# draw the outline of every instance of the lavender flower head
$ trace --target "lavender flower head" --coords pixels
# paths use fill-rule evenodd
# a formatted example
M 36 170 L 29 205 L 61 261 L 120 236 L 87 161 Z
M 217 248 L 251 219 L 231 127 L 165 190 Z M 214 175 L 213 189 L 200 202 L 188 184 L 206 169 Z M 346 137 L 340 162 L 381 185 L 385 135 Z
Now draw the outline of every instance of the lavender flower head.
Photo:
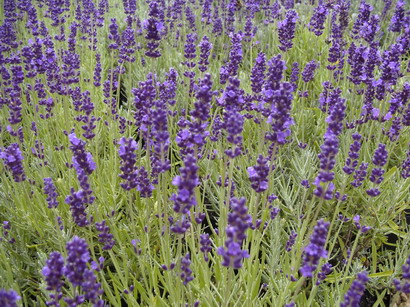
M 212 243 L 209 237 L 209 234 L 202 234 L 200 237 L 200 246 L 201 244 L 200 250 L 204 255 L 204 259 L 207 263 L 209 260 L 208 253 L 211 252 L 212 248 L 211 247 L 211 243 Z
M 184 166 L 180 168 L 180 174 L 173 179 L 172 184 L 178 188 L 178 193 L 174 193 L 170 198 L 174 203 L 173 211 L 184 214 L 187 214 L 192 206 L 196 205 L 196 201 L 194 192 L 194 188 L 199 185 L 199 181 L 197 173 L 198 169 L 197 162 L 193 155 L 187 155 L 184 160 Z
M 47 196 L 48 209 L 49 208 L 56 208 L 59 204 L 57 200 L 58 194 L 56 191 L 56 188 L 52 180 L 52 178 L 44 178 L 44 192 Z
M 380 167 L 384 166 L 387 162 L 388 153 L 386 149 L 386 145 L 382 144 L 379 144 L 378 147 L 375 152 L 374 156 L 372 160 L 373 164 Z
M 257 57 L 255 61 L 255 63 L 252 69 L 251 78 L 251 85 L 253 93 L 257 95 L 261 93 L 265 79 L 266 62 L 266 58 L 265 53 L 261 52 L 260 52 Z
M 84 281 L 84 272 L 88 269 L 87 265 L 90 259 L 90 255 L 87 244 L 85 240 L 75 236 L 71 241 L 67 243 L 66 248 L 67 252 L 66 265 L 64 268 L 65 275 L 70 282 L 75 286 L 81 286 Z
M 21 298 L 14 290 L 10 290 L 8 291 L 4 289 L 0 289 L 0 306 L 11 307 L 16 307 L 18 306 L 16 302 L 16 301 L 21 299 Z
M 50 294 L 51 301 L 47 302 L 47 305 L 51 305 L 59 306 L 58 303 L 62 297 L 61 289 L 63 285 L 64 263 L 64 258 L 59 252 L 53 252 L 49 254 L 49 259 L 46 261 L 46 265 L 43 267 L 42 272 L 43 275 L 47 284 L 46 290 L 51 291 L 55 291 L 55 293 Z
M 95 162 L 93 160 L 91 153 L 86 152 L 85 148 L 86 142 L 76 137 L 75 133 L 72 133 L 68 136 L 72 146 L 69 147 L 73 153 L 72 161 L 75 169 L 79 175 L 83 172 L 87 175 L 90 175 L 95 170 L 96 166 Z
M 322 34 L 325 27 L 324 26 L 328 12 L 327 8 L 324 4 L 319 4 L 315 9 L 310 21 L 308 25 L 309 30 L 315 33 L 316 36 L 320 36 Z
M 396 290 L 408 294 L 410 293 L 410 256 L 409 256 L 406 261 L 406 262 L 402 267 L 402 276 L 403 280 L 401 281 L 397 279 L 393 280 Z
M 3 150 L 0 149 L 0 158 L 2 159 L 6 169 L 10 171 L 12 174 L 13 178 L 15 182 L 21 182 L 25 180 L 26 176 L 24 172 L 22 161 L 24 159 L 21 152 L 18 143 L 14 143 L 7 147 Z
M 340 306 L 343 307 L 354 307 L 359 306 L 360 300 L 365 290 L 365 284 L 369 281 L 368 274 L 365 270 L 357 275 L 357 279 L 353 282 L 350 288 L 344 297 L 344 301 L 342 302 Z
M 190 255 L 188 252 L 181 260 L 181 272 L 180 276 L 183 281 L 183 284 L 186 285 L 191 281 L 195 278 L 192 275 L 192 271 L 190 268 L 191 261 L 190 259 Z
M 137 144 L 135 140 L 131 138 L 127 139 L 122 137 L 120 141 L 119 155 L 121 159 L 121 165 L 120 169 L 123 173 L 118 176 L 126 181 L 120 184 L 122 188 L 128 191 L 136 187 L 137 185 L 137 175 L 136 160 L 136 156 L 135 152 L 137 149 Z
M 313 60 L 306 64 L 306 65 L 302 73 L 302 78 L 305 83 L 309 82 L 310 81 L 314 78 L 314 73 L 316 69 L 317 67 L 318 69 L 318 63 L 315 63 L 317 62 Z
M 251 182 L 251 187 L 258 193 L 260 193 L 264 191 L 268 188 L 268 182 L 267 178 L 269 174 L 270 169 L 268 164 L 268 160 L 266 159 L 261 155 L 260 154 L 257 160 L 257 165 L 250 167 L 247 168 L 249 176 L 249 178 Z
M 313 276 L 313 272 L 316 270 L 320 260 L 320 258 L 327 258 L 327 252 L 324 248 L 326 242 L 328 230 L 330 223 L 320 219 L 317 224 L 314 228 L 313 233 L 310 238 L 310 244 L 305 247 L 302 260 L 303 262 L 300 269 L 300 273 L 305 277 L 312 278 Z
M 248 213 L 247 215 L 248 209 L 245 205 L 246 199 L 244 198 L 238 199 L 233 197 L 230 204 L 232 212 L 228 214 L 228 225 L 226 229 L 227 240 L 225 242 L 225 247 L 219 247 L 217 251 L 223 258 L 222 266 L 233 267 L 234 269 L 238 269 L 242 267 L 242 262 L 241 262 L 243 258 L 248 258 L 249 254 L 246 250 L 242 250 L 242 244 L 246 237 L 246 231 L 250 226 L 252 222 L 252 218 Z
M 298 16 L 297 12 L 294 10 L 289 10 L 286 12 L 286 16 L 284 20 L 278 23 L 278 34 L 281 45 L 279 45 L 279 49 L 285 52 L 290 49 L 291 49 L 293 45 L 292 41 L 295 36 L 295 33 L 296 23 L 299 17 Z
M 396 5 L 395 11 L 393 16 L 392 16 L 390 25 L 389 26 L 389 30 L 393 32 L 400 32 L 404 26 L 405 24 L 405 14 L 406 16 L 405 7 L 405 3 L 403 0 L 399 0 Z

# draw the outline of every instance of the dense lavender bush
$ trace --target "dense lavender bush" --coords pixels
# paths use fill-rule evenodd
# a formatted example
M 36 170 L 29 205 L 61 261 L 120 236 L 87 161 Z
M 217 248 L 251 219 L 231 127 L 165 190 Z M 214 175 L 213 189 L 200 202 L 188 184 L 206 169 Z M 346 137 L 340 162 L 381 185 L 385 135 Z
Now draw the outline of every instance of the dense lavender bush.
M 317 1 L 271 0 L 222 0 L 24 1 L 4 0 L 0 32 L 0 306 L 358 306 L 393 303 L 410 292 L 408 216 L 410 199 L 410 86 L 409 82 L 410 6 L 405 0 Z

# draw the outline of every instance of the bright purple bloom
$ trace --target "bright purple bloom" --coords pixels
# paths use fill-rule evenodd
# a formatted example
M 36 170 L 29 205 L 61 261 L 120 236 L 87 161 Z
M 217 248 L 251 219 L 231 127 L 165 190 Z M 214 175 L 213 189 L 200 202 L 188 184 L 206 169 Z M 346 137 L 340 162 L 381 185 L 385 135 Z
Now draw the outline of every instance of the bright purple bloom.
M 353 27 L 351 32 L 351 36 L 355 39 L 359 38 L 358 34 L 359 34 L 362 25 L 368 22 L 371 12 L 373 9 L 373 7 L 365 2 L 366 1 L 361 1 L 359 8 L 359 13 L 353 25 Z
M 352 219 L 357 229 L 363 233 L 365 233 L 371 229 L 371 227 L 369 226 L 365 226 L 360 224 L 360 217 L 361 219 L 360 215 L 357 215 L 352 218 L 354 219 Z
M 211 245 L 212 243 L 209 237 L 209 234 L 202 234 L 200 237 L 200 246 L 201 244 L 200 250 L 204 255 L 204 259 L 207 263 L 209 260 L 208 253 L 212 251 Z
M 338 137 L 342 132 L 343 128 L 343 121 L 345 117 L 346 104 L 345 106 L 346 99 L 340 98 L 341 91 L 338 87 L 330 92 L 329 97 L 328 95 L 327 103 L 329 107 L 328 112 L 329 114 L 325 121 L 328 123 L 328 128 L 325 134 L 333 134 Z
M 86 209 L 85 204 L 89 203 L 87 199 L 86 191 L 80 190 L 77 192 L 75 192 L 74 188 L 71 188 L 70 191 L 71 194 L 66 197 L 65 202 L 65 203 L 70 205 L 70 208 L 74 222 L 80 227 L 88 226 L 89 222 L 87 219 L 87 215 L 85 211 Z
M 213 0 L 205 0 L 202 5 L 201 20 L 203 22 L 206 24 L 210 24 L 211 23 L 212 11 Z
M 410 256 L 409 256 L 406 261 L 406 262 L 402 267 L 402 276 L 403 280 L 400 280 L 402 281 L 396 279 L 393 281 L 395 286 L 396 290 L 408 294 L 410 293 Z
M 72 133 L 68 136 L 72 146 L 69 147 L 73 153 L 72 161 L 75 169 L 76 169 L 78 175 L 83 172 L 87 175 L 91 175 L 94 170 L 95 170 L 96 166 L 95 162 L 93 160 L 92 153 L 86 152 L 85 148 L 86 142 L 76 137 L 75 133 Z
M 308 25 L 309 30 L 315 33 L 316 36 L 320 36 L 322 34 L 325 27 L 324 26 L 328 12 L 327 8 L 324 4 L 319 4 L 315 9 L 310 21 Z
M 320 258 L 327 258 L 328 254 L 324 247 L 326 243 L 327 236 L 328 230 L 330 223 L 326 222 L 322 219 L 317 222 L 317 224 L 314 228 L 313 233 L 310 238 L 310 243 L 305 247 L 303 255 L 303 262 L 300 269 L 301 274 L 306 277 L 311 278 L 313 277 L 313 272 L 316 270 L 320 260 Z
M 374 156 L 372 160 L 373 164 L 380 167 L 384 166 L 387 162 L 388 153 L 386 149 L 386 145 L 380 143 L 374 154 Z
M 365 22 L 362 26 L 360 30 L 360 34 L 363 39 L 370 44 L 373 42 L 380 29 L 380 19 L 378 15 L 372 15 L 367 22 Z
M 252 223 L 252 217 L 247 213 L 249 209 L 245 206 L 246 200 L 245 198 L 238 199 L 233 197 L 230 202 L 230 205 L 232 212 L 228 214 L 228 224 L 226 231 L 227 238 L 224 247 L 219 247 L 217 251 L 223 258 L 222 265 L 236 269 L 242 268 L 242 258 L 249 258 L 249 253 L 245 250 L 241 249 L 243 241 L 246 239 L 246 231 Z
M 98 53 L 96 53 L 96 63 L 94 71 L 94 78 L 93 76 L 94 83 L 93 81 L 94 86 L 98 87 L 101 86 L 101 74 L 102 70 L 101 63 L 101 55 Z
M 99 233 L 98 237 L 99 239 L 98 241 L 102 244 L 104 244 L 103 248 L 101 249 L 106 250 L 111 250 L 115 244 L 115 240 L 112 238 L 114 237 L 110 232 L 110 228 L 106 225 L 106 221 L 104 219 L 103 221 L 99 223 L 95 223 L 96 229 Z
M 122 188 L 128 191 L 136 187 L 137 185 L 137 175 L 136 160 L 136 156 L 135 152 L 137 149 L 137 144 L 134 139 L 130 138 L 128 139 L 122 137 L 119 143 L 120 144 L 119 155 L 121 159 L 121 165 L 120 169 L 123 173 L 118 176 L 126 181 L 120 184 Z
M 52 178 L 44 178 L 44 192 L 47 196 L 48 209 L 49 208 L 56 208 L 59 204 L 57 200 L 57 198 L 59 194 L 56 192 L 56 188 L 52 180 Z
M 198 46 L 200 50 L 200 58 L 198 63 L 199 69 L 201 72 L 205 72 L 208 68 L 209 62 L 209 56 L 213 46 L 209 41 L 208 37 L 204 36 Z M 207 0 L 204 2 L 209 2 L 212 0 Z
M 286 252 L 290 252 L 292 249 L 292 248 L 296 241 L 297 233 L 293 231 L 292 231 L 287 242 L 286 241 L 286 246 L 285 248 Z
M 253 66 L 250 79 L 251 79 L 251 85 L 253 93 L 257 95 L 261 93 L 262 91 L 263 85 L 265 81 L 266 59 L 266 55 L 262 52 L 260 52 L 256 58 L 254 66 Z
M 249 176 L 249 178 L 251 182 L 251 187 L 258 193 L 260 193 L 264 191 L 268 188 L 268 181 L 267 176 L 268 178 L 270 168 L 268 164 L 268 160 L 266 159 L 261 155 L 260 154 L 257 160 L 257 165 L 250 167 L 247 168 Z
M 361 135 L 357 133 L 352 134 L 353 142 L 350 146 L 350 150 L 348 154 L 348 158 L 346 160 L 344 168 L 343 166 L 343 171 L 347 174 L 349 175 L 353 173 L 358 164 L 359 152 L 361 148 L 361 144 L 360 139 L 361 141 Z
M 306 65 L 302 73 L 302 78 L 305 83 L 309 82 L 310 81 L 314 78 L 314 73 L 315 71 L 318 67 L 318 63 L 315 63 L 317 62 L 313 60 L 306 64 Z
M 90 259 L 90 255 L 87 244 L 85 240 L 75 236 L 66 246 L 67 253 L 66 264 L 64 268 L 64 273 L 69 282 L 71 282 L 73 286 L 81 286 L 85 295 L 77 295 L 74 299 L 67 298 L 63 299 L 69 304 L 73 304 L 74 305 L 79 302 L 84 302 L 85 299 L 91 302 L 96 306 L 102 306 L 103 302 L 98 300 L 98 296 L 102 294 L 101 284 L 97 283 L 95 275 L 88 267 Z
M 161 173 L 167 172 L 170 168 L 170 161 L 168 158 L 168 154 L 170 142 L 168 127 L 168 112 L 167 108 L 166 101 L 160 100 L 155 101 L 155 108 L 151 108 L 150 112 L 152 119 L 152 136 L 151 136 L 153 143 L 154 151 L 151 157 L 152 159 L 152 177 L 155 178 Z
M 22 161 L 24 159 L 21 152 L 18 143 L 14 143 L 2 150 L 0 148 L 0 158 L 2 159 L 6 169 L 10 171 L 12 175 L 15 182 L 21 182 L 25 180 L 26 176 L 24 172 Z
M 279 45 L 279 49 L 285 52 L 290 49 L 291 49 L 293 45 L 292 41 L 295 35 L 295 33 L 296 23 L 299 17 L 298 16 L 297 12 L 294 10 L 289 10 L 286 12 L 286 16 L 284 20 L 278 23 L 278 34 L 281 45 Z
M 171 227 L 171 231 L 179 233 L 184 233 L 190 225 L 189 221 L 186 217 L 191 207 L 197 204 L 194 191 L 195 187 L 199 185 L 199 181 L 197 173 L 198 169 L 197 162 L 193 155 L 189 154 L 184 158 L 184 166 L 180 168 L 180 174 L 173 179 L 172 184 L 178 188 L 178 193 L 174 193 L 171 197 L 170 200 L 174 202 L 173 208 L 175 212 L 182 214 L 181 221 Z
M 292 69 L 290 77 L 290 81 L 293 85 L 294 89 L 294 92 L 297 88 L 297 86 L 299 78 L 300 71 L 299 70 L 299 64 L 298 62 L 294 62 L 292 65 Z
M 369 280 L 368 275 L 366 271 L 363 271 L 357 275 L 357 279 L 352 283 L 350 288 L 344 297 L 344 301 L 342 302 L 340 306 L 343 307 L 358 307 L 362 296 L 364 293 L 365 289 L 365 285 L 368 281 Z
M 357 85 L 358 85 L 363 81 L 362 77 L 364 73 L 364 67 L 366 54 L 365 53 L 367 49 L 368 48 L 362 45 L 361 44 L 358 48 L 353 42 L 349 47 L 348 52 L 349 53 L 348 62 L 351 67 L 350 76 L 348 77 L 350 81 Z
M 383 52 L 382 61 L 380 68 L 381 72 L 381 76 L 380 80 L 382 81 L 382 85 L 385 87 L 392 85 L 396 85 L 398 78 L 402 77 L 401 68 L 401 63 L 400 58 L 403 52 L 403 45 L 398 43 L 391 45 L 389 49 Z M 384 97 L 384 95 L 381 97 L 380 98 Z
M 195 278 L 192 275 L 192 271 L 190 268 L 191 261 L 190 259 L 190 255 L 188 252 L 181 260 L 181 272 L 180 276 L 183 281 L 183 284 L 186 285 Z
M 64 267 L 64 258 L 60 253 L 56 252 L 51 252 L 45 266 L 43 267 L 42 272 L 43 275 L 47 284 L 46 290 L 50 291 L 54 291 L 55 293 L 50 294 L 51 301 L 47 302 L 47 305 L 51 306 L 56 305 L 54 306 L 59 306 L 59 302 L 62 297 L 61 289 L 64 283 L 62 279 L 63 279 Z
M 410 177 L 410 150 L 408 150 L 407 155 L 407 159 L 404 160 L 402 164 L 402 169 L 401 174 L 402 178 L 404 178 L 405 179 Z
M 17 301 L 21 299 L 21 298 L 14 290 L 10 290 L 8 291 L 4 289 L 0 289 L 0 306 L 11 307 L 16 307 L 18 306 L 16 302 Z
M 242 134 L 244 122 L 244 118 L 243 115 L 234 109 L 228 111 L 224 113 L 224 126 L 228 134 L 227 141 L 233 145 L 231 149 L 224 150 L 225 152 L 231 159 L 241 154 L 242 150 Z
M 221 67 L 220 80 L 220 84 L 225 84 L 229 77 L 236 77 L 238 73 L 239 66 L 242 61 L 243 55 L 242 44 L 242 40 L 243 36 L 240 32 L 235 34 L 231 33 L 230 35 L 231 41 L 231 46 L 229 54 L 229 61 L 227 65 Z
M 143 166 L 138 170 L 138 174 L 137 181 L 138 182 L 137 189 L 140 193 L 140 196 L 144 198 L 149 198 L 152 196 L 152 192 L 154 189 L 154 187 L 149 178 L 148 172 L 147 172 Z
M 188 213 L 190 208 L 196 205 L 196 201 L 194 191 L 195 187 L 199 185 L 199 181 L 197 173 L 198 169 L 196 163 L 196 159 L 191 155 L 187 155 L 184 160 L 184 166 L 180 168 L 180 174 L 173 179 L 172 184 L 178 188 L 178 193 L 172 195 L 170 199 L 174 202 L 174 211 L 179 213 L 186 214 Z
M 320 272 L 318 272 L 318 280 L 316 284 L 317 285 L 321 283 L 321 281 L 325 280 L 327 275 L 331 273 L 333 269 L 332 265 L 331 264 L 327 262 L 321 268 Z
M 391 22 L 389 26 L 389 31 L 396 32 L 400 32 L 405 25 L 406 20 L 405 19 L 406 12 L 405 9 L 405 3 L 403 0 L 399 0 L 396 5 L 395 11 L 391 19 Z
M 148 14 L 150 19 L 145 20 L 143 25 L 147 32 L 145 37 L 148 41 L 147 46 L 147 50 L 145 53 L 146 56 L 154 58 L 160 57 L 162 55 L 158 49 L 160 44 L 159 42 L 161 39 L 161 33 L 164 27 L 164 23 L 160 21 L 161 14 L 159 4 L 156 0 L 150 1 L 149 6 L 149 10 Z
M 88 269 L 87 265 L 90 259 L 90 255 L 87 244 L 85 240 L 75 236 L 71 241 L 67 243 L 66 247 L 67 253 L 66 264 L 64 268 L 64 273 L 68 280 L 75 286 L 81 286 L 84 281 L 84 273 Z
M 366 163 L 362 162 L 358 169 L 355 170 L 354 180 L 355 181 L 351 182 L 351 185 L 357 188 L 358 187 L 362 185 L 364 180 L 365 180 L 367 173 L 368 163 Z

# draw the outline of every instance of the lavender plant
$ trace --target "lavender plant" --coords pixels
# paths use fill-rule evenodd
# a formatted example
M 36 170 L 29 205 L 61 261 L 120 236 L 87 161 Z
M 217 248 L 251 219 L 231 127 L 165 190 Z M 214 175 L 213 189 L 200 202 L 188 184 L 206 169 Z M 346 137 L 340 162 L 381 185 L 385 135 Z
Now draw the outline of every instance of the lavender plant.
M 0 29 L 0 306 L 148 306 L 354 306 L 394 302 L 393 298 L 409 292 L 408 228 L 410 195 L 410 84 L 409 74 L 410 26 L 409 4 L 404 0 L 270 1 L 175 0 L 121 1 L 22 1 L 4 0 L 1 12 Z

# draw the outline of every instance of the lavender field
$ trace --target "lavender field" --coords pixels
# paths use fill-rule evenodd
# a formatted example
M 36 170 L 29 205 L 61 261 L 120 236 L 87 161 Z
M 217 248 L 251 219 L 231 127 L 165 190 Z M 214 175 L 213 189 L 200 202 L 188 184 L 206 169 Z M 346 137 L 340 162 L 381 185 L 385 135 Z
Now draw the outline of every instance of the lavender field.
M 410 306 L 410 3 L 403 0 L 117 0 L 2 0 L 0 19 L 0 306 L 322 306 Z

